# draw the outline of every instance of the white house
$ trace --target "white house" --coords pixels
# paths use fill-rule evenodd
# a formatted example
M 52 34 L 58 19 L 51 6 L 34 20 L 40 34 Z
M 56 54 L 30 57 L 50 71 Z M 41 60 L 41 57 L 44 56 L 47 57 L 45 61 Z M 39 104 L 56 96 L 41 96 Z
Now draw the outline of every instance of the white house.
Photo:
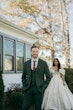
M 38 37 L 37 36 L 33 34 L 28 32 L 21 28 L 8 21 L 2 17 L 0 15 L 0 69 L 2 69 L 3 73 L 4 84 L 5 86 L 5 92 L 7 89 L 10 85 L 10 84 L 14 83 L 13 84 L 17 83 L 15 84 L 22 84 L 21 79 L 22 74 L 23 62 L 31 58 L 31 47 L 33 44 L 34 43 L 38 40 Z

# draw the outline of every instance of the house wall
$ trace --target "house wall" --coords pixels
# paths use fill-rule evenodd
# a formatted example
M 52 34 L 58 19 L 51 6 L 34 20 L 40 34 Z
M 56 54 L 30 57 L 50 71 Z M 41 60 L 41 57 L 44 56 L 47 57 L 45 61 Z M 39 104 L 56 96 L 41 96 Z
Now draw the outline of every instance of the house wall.
M 0 60 L 1 64 L 0 62 L 0 68 L 2 69 L 3 73 L 3 78 L 5 87 L 5 91 L 7 91 L 7 90 L 11 85 L 12 84 L 18 84 L 22 85 L 21 76 L 22 78 L 22 70 L 17 70 L 17 67 L 16 66 L 18 65 L 16 59 L 17 61 L 17 57 L 18 55 L 16 53 L 16 47 L 18 42 L 23 44 L 23 57 L 22 55 L 23 59 L 23 62 L 31 58 L 31 47 L 33 44 L 34 43 L 38 40 L 38 37 L 34 35 L 31 33 L 27 32 L 23 29 L 13 24 L 1 17 L 0 18 L 0 43 L 1 41 L 0 46 L 0 56 L 1 54 Z M 9 59 L 7 59 L 6 58 L 7 56 L 7 54 L 5 52 L 6 50 L 4 49 L 8 49 L 4 46 L 6 46 L 5 44 L 6 40 L 5 42 L 6 38 L 8 40 L 13 40 L 14 42 L 13 50 L 14 48 L 13 54 L 14 52 L 13 56 L 14 54 L 13 59 L 14 57 L 14 63 L 13 63 L 15 67 L 14 68 L 13 70 L 8 70 L 7 69 L 7 64 L 5 64 L 5 61 L 7 60 L 8 65 L 9 66 Z M 8 57 L 9 57 L 10 53 L 8 53 Z M 10 47 L 11 46 L 7 47 L 10 48 Z M 5 68 L 6 66 L 6 70 Z M 9 67 L 8 68 L 9 69 L 10 69 Z M 21 56 L 20 57 L 21 59 Z

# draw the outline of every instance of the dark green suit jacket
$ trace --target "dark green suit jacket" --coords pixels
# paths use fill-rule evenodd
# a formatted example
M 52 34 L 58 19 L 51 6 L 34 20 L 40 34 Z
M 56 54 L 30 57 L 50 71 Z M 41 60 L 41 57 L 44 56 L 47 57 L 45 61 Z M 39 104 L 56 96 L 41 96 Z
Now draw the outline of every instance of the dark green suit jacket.
M 44 93 L 44 91 L 48 85 L 50 81 L 50 79 L 51 79 L 49 70 L 48 66 L 46 62 L 40 59 L 38 61 L 38 65 L 36 69 L 36 83 L 37 87 L 40 92 Z M 25 62 L 24 65 L 23 70 L 22 79 L 23 91 L 27 90 L 28 89 L 29 89 L 31 82 L 31 60 L 29 60 Z M 44 74 L 46 76 L 46 80 L 44 80 Z

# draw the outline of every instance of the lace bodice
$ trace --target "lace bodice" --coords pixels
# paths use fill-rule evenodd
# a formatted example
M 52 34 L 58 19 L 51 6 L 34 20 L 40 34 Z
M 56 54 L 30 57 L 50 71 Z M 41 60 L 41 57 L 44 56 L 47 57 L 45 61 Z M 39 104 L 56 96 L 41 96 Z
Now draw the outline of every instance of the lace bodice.
M 63 69 L 59 69 L 59 71 L 55 71 L 54 69 L 50 69 L 50 73 L 53 75 L 60 74 L 60 73 L 64 75 L 65 75 L 65 70 Z

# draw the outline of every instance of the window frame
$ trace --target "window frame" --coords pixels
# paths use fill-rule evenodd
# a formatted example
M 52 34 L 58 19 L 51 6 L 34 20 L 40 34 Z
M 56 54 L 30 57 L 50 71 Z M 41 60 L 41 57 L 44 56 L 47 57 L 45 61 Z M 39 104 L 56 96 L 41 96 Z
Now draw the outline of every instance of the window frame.
M 1 62 L 2 68 L 2 72 L 5 74 L 9 74 L 16 73 L 14 74 L 21 73 L 22 73 L 23 69 L 22 71 L 17 71 L 16 65 L 17 67 L 16 61 L 17 63 L 16 59 L 17 55 L 16 57 L 16 42 L 23 43 L 23 65 L 26 60 L 27 62 L 26 55 L 26 45 L 32 46 L 32 45 L 26 42 L 25 42 L 22 40 L 18 38 L 16 38 L 13 36 L 3 33 L 0 32 L 0 36 L 2 40 L 2 51 L 1 49 L 2 53 L 1 52 L 2 56 L 2 64 Z M 4 44 L 5 40 L 4 42 L 5 38 L 11 40 L 15 41 L 14 42 L 14 71 L 4 71 L 4 67 L 5 53 Z
M 15 71 L 15 40 L 5 36 L 3 38 L 3 72 L 6 73 L 14 73 Z M 12 56 L 10 55 L 5 54 L 5 47 L 4 49 L 5 43 L 5 39 L 13 40 L 14 44 L 13 45 L 13 53 L 14 61 L 13 66 L 14 64 L 13 68 L 14 66 L 14 70 L 10 71 L 11 70 L 4 70 L 5 66 L 5 61 L 4 63 L 5 59 L 5 56 Z

